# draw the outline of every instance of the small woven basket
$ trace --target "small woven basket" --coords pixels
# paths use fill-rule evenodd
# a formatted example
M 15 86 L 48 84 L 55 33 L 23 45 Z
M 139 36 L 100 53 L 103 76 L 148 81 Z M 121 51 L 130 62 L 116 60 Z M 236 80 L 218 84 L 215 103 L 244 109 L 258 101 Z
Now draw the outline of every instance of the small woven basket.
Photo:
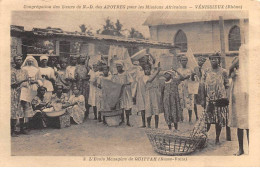
M 119 110 L 105 111 L 101 111 L 102 118 L 103 116 L 105 119 L 106 124 L 109 126 L 119 126 L 122 120 L 121 121 L 121 116 L 123 112 L 123 109 L 117 109 Z
M 195 151 L 198 145 L 199 146 L 202 142 L 203 144 L 203 138 L 193 138 L 185 136 L 181 136 L 173 133 L 168 130 L 149 129 L 145 131 L 153 147 L 156 152 L 164 155 L 175 156 L 186 155 L 191 153 Z

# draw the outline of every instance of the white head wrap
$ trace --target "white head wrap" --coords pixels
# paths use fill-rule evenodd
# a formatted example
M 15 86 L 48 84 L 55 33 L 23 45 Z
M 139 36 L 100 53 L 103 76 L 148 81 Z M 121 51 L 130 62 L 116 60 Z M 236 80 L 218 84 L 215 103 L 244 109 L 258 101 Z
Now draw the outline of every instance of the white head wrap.
M 47 55 L 43 55 L 40 57 L 40 61 L 44 60 L 44 59 L 48 60 L 49 57 Z
M 36 59 L 32 56 L 27 56 L 23 63 L 21 67 L 29 66 L 28 65 L 28 61 L 30 60 L 34 63 L 32 65 L 37 68 L 38 68 L 38 63 Z

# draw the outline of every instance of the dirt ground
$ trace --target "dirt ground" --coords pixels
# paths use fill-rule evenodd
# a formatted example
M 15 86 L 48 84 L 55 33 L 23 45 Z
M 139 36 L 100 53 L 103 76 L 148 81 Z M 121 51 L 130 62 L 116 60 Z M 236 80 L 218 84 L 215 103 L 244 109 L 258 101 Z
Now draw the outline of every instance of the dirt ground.
M 71 125 L 70 127 L 61 129 L 50 129 L 50 128 L 39 130 L 32 130 L 29 135 L 21 135 L 18 137 L 13 137 L 11 140 L 11 152 L 13 156 L 159 156 L 159 154 L 154 151 L 145 133 L 145 129 L 139 127 L 141 124 L 141 116 L 134 114 L 129 118 L 133 126 L 132 128 L 124 125 L 117 127 L 108 127 L 100 123 L 93 119 L 93 114 L 90 114 L 90 118 L 81 125 Z M 236 129 L 231 128 L 232 141 L 226 141 L 225 138 L 226 133 L 224 127 L 222 131 L 220 141 L 220 145 L 215 145 L 215 128 L 213 125 L 208 134 L 208 143 L 207 147 L 201 150 L 198 150 L 191 154 L 191 156 L 231 156 L 238 150 L 238 144 L 236 134 Z M 183 123 L 180 122 L 179 129 L 193 129 L 194 123 L 190 125 L 187 121 L 187 112 L 184 112 L 185 119 Z M 159 128 L 163 129 L 167 129 L 163 114 L 160 114 Z M 154 125 L 154 119 L 152 119 L 152 128 Z M 248 151 L 246 146 L 245 151 L 247 156 Z M 193 122 L 195 122 L 195 115 L 193 115 Z M 201 108 L 199 108 L 199 112 L 201 113 Z M 246 139 L 244 143 L 246 145 Z

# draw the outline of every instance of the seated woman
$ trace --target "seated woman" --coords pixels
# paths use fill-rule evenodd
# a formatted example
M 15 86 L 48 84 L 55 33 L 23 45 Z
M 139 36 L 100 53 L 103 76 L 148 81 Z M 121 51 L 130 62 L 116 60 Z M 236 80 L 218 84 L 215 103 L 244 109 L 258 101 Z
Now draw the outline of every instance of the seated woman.
M 48 114 L 47 112 L 48 122 L 48 126 L 54 127 L 57 128 L 61 128 L 70 126 L 70 116 L 68 112 L 67 113 L 66 108 L 71 106 L 68 102 L 68 98 L 66 93 L 63 93 L 63 85 L 59 84 L 60 85 L 56 85 L 55 92 L 52 96 L 51 99 L 51 106 L 53 111 L 52 111 Z
M 60 107 L 61 110 L 63 105 L 65 107 L 66 102 L 67 104 L 68 99 L 68 95 L 65 93 L 63 93 L 63 86 L 61 85 L 57 85 L 56 88 L 56 93 L 53 94 L 51 98 L 51 104 L 54 108 L 55 111 L 56 110 L 60 108 L 55 108 L 56 107 Z
M 37 90 L 37 95 L 33 98 L 32 103 L 33 110 L 35 111 L 35 114 L 32 119 L 30 123 L 33 129 L 34 128 L 43 128 L 47 127 L 47 118 L 45 112 L 42 111 L 45 109 L 51 107 L 50 103 L 47 102 L 48 99 L 45 96 L 45 92 L 46 94 L 47 89 L 46 87 L 40 86 Z
M 85 106 L 85 99 L 83 95 L 80 95 L 80 92 L 76 85 L 74 86 L 72 90 L 73 94 L 70 97 L 68 101 L 71 107 L 70 107 L 66 110 L 69 112 L 72 119 L 76 124 L 80 124 L 83 123 L 84 118 L 86 109 Z

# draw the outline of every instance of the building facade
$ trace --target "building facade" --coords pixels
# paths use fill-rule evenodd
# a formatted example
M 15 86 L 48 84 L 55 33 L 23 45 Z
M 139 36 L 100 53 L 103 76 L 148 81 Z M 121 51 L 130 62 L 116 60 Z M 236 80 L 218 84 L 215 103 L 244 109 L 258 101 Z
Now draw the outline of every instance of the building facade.
M 150 35 L 151 39 L 153 40 L 175 44 L 173 45 L 180 47 L 181 52 L 186 52 L 189 47 L 196 54 L 204 54 L 216 52 L 221 50 L 219 17 L 222 16 L 224 23 L 224 39 L 225 49 L 226 55 L 236 55 L 242 42 L 248 39 L 248 14 L 245 12 L 215 12 L 217 11 L 209 12 L 176 12 L 155 12 L 150 15 L 147 19 L 144 24 L 149 27 Z M 243 27 L 242 29 L 243 33 L 241 33 L 241 27 Z M 241 22 L 243 25 L 241 26 Z

